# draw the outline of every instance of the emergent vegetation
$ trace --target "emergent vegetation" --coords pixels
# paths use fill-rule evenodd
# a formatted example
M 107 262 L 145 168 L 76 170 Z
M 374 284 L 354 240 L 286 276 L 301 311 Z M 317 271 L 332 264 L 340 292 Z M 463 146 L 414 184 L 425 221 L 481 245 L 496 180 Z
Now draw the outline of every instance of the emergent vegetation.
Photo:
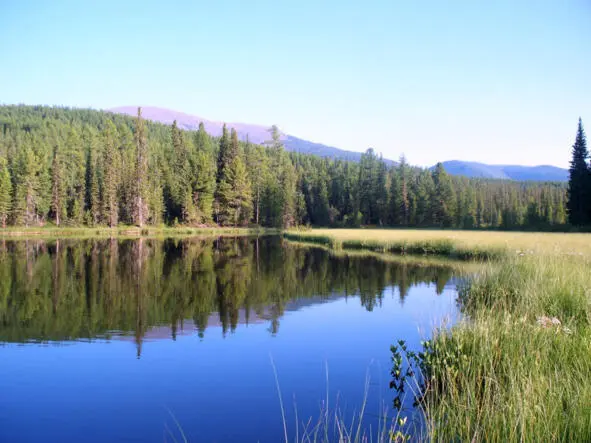
M 393 347 L 393 387 L 399 393 L 410 395 L 418 393 L 418 404 L 424 416 L 427 429 L 410 431 L 411 436 L 434 441 L 591 441 L 591 277 L 591 236 L 587 234 L 551 234 L 449 231 L 319 230 L 295 233 L 300 240 L 307 239 L 345 248 L 350 247 L 390 250 L 395 244 L 417 249 L 429 247 L 442 253 L 467 250 L 488 251 L 495 260 L 485 262 L 482 269 L 462 285 L 459 302 L 467 318 L 449 330 L 441 329 L 424 346 L 423 353 L 414 353 L 401 342 Z M 446 249 L 437 249 L 437 245 L 448 245 Z

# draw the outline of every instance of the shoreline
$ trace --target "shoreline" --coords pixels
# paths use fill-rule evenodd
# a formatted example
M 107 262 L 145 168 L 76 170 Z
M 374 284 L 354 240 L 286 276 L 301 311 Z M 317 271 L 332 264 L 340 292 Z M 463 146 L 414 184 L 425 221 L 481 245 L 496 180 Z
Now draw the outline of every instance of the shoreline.
M 148 227 L 140 228 L 132 226 L 121 226 L 116 228 L 96 227 L 98 228 L 78 227 L 17 228 L 12 227 L 0 229 L 0 239 L 54 238 L 143 238 L 166 237 L 203 235 L 210 236 L 239 236 L 280 234 L 282 232 L 277 229 L 256 227 L 250 228 L 216 227 L 197 228 L 187 227 Z

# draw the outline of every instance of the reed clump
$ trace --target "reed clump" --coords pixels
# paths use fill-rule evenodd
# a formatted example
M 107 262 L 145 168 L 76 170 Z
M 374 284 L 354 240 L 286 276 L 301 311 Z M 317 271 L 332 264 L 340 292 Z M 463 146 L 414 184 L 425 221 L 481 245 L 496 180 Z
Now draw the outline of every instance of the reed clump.
M 449 330 L 436 331 L 432 340 L 425 345 L 425 351 L 414 361 L 407 359 L 409 366 L 415 366 L 420 377 L 412 379 L 420 393 L 419 403 L 427 424 L 430 441 L 591 441 L 591 276 L 588 259 L 545 256 L 512 256 L 495 265 L 489 265 L 479 274 L 471 278 L 460 291 L 460 302 L 466 315 L 465 320 Z

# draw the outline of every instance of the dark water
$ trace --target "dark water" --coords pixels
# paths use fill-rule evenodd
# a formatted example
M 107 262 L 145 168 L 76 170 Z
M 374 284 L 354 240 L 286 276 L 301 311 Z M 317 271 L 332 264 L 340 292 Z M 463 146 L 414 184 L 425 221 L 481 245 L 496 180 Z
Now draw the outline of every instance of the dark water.
M 0 442 L 58 441 L 62 442 L 179 441 L 202 442 L 277 442 L 283 439 L 283 425 L 273 370 L 273 359 L 282 393 L 290 439 L 295 433 L 295 409 L 300 422 L 317 421 L 328 400 L 328 410 L 338 409 L 346 421 L 360 408 L 369 376 L 365 426 L 375 426 L 382 410 L 393 416 L 390 382 L 390 345 L 403 337 L 413 348 L 445 319 L 453 321 L 457 314 L 452 271 L 444 266 L 420 266 L 409 262 L 387 263 L 375 257 L 335 256 L 322 249 L 296 247 L 276 237 L 248 238 L 116 241 L 112 240 L 0 241 Z

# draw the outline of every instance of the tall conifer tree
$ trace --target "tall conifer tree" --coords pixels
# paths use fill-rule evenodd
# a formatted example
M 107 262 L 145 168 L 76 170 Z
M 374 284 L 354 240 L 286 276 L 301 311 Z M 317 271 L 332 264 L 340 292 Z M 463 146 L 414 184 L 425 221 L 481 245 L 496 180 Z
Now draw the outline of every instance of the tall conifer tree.
M 587 163 L 589 155 L 586 143 L 586 139 L 581 119 L 579 119 L 577 133 L 575 142 L 572 148 L 572 158 L 570 163 L 568 189 L 568 195 L 567 210 L 569 223 L 575 226 L 579 226 L 589 224 L 591 213 L 591 191 L 589 167 Z
M 64 175 L 63 164 L 61 156 L 61 150 L 59 144 L 54 147 L 54 150 L 52 164 L 52 198 L 51 205 L 55 220 L 56 226 L 60 226 L 61 221 L 63 220 L 66 214 L 66 193 Z
M 119 171 L 120 161 L 116 144 L 116 140 L 117 130 L 114 124 L 109 120 L 103 133 L 104 153 L 104 159 L 103 164 L 104 168 L 103 191 L 103 201 L 104 219 L 107 223 L 109 227 L 114 227 L 118 224 L 119 210 L 118 192 L 119 188 Z
M 9 216 L 12 203 L 12 184 L 7 161 L 5 158 L 0 156 L 0 225 L 5 228 Z
M 144 226 L 148 215 L 148 193 L 149 189 L 148 184 L 148 151 L 145 130 L 145 124 L 141 112 L 141 108 L 138 107 L 137 117 L 135 123 L 135 134 L 134 134 L 136 145 L 136 165 L 135 172 L 136 176 L 135 191 L 135 209 L 134 214 L 135 222 L 140 228 Z

